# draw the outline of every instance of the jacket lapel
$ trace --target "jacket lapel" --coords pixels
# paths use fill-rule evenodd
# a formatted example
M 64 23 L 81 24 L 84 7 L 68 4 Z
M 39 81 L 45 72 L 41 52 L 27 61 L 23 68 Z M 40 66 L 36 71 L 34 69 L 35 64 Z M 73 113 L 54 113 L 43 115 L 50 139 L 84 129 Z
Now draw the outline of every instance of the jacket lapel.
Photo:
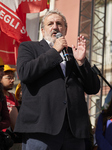
M 61 68 L 60 64 L 56 67 L 57 69 L 60 73 L 63 78 L 68 78 L 69 75 L 71 71 L 72 67 L 70 66 L 72 66 L 72 62 L 71 61 L 67 61 L 69 62 L 66 62 L 66 77 L 65 77 Z M 44 39 L 40 41 L 40 45 L 44 48 L 43 49 L 45 52 L 49 50 L 50 48 L 49 44 L 48 44 Z
M 40 44 L 41 46 L 45 52 L 49 50 L 50 48 L 49 44 L 44 40 L 44 39 L 40 41 Z

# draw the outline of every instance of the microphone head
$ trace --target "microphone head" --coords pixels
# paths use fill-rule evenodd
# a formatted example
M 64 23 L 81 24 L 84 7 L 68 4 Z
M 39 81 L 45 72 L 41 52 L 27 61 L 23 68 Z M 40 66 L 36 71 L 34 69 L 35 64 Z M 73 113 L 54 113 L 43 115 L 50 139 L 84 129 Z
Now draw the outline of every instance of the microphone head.
M 56 38 L 60 38 L 62 35 L 59 31 L 56 35 Z

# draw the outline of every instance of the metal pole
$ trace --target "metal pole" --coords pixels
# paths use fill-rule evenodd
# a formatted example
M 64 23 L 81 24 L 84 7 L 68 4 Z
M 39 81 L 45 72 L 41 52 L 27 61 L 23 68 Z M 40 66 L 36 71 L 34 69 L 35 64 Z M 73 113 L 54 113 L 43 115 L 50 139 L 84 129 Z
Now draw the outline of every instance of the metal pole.
M 105 0 L 105 3 L 104 8 L 105 6 L 104 11 L 104 24 L 103 37 L 103 46 L 102 59 L 102 74 L 103 76 L 104 64 L 104 57 L 105 43 L 105 35 L 106 21 L 106 8 L 107 0 Z M 103 79 L 101 79 L 101 88 L 100 101 L 100 108 L 102 106 L 102 102 L 103 88 Z
M 92 0 L 91 7 L 91 22 L 90 35 L 90 44 L 89 57 L 88 59 L 91 65 L 92 50 L 92 43 L 93 35 L 92 37 L 93 33 L 93 25 L 94 11 L 94 0 Z M 87 104 L 89 110 L 89 95 L 87 95 Z

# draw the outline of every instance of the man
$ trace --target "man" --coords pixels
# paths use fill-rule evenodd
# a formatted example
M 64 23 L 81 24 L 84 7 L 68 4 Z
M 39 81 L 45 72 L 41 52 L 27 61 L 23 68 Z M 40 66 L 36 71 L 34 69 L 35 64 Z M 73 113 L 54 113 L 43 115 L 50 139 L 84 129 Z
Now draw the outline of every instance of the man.
M 2 78 L 1 82 L 3 86 L 3 91 L 6 98 L 8 110 L 9 110 L 9 114 L 11 111 L 13 106 L 18 106 L 18 101 L 16 99 L 14 94 L 9 92 L 9 90 L 12 90 L 14 85 L 14 77 L 15 79 L 14 74 L 16 70 L 15 68 L 12 68 L 8 65 L 4 65 L 4 74 Z
M 90 65 L 86 58 L 86 41 L 82 35 L 78 39 L 78 46 L 76 51 L 75 45 L 71 47 L 73 48 L 68 47 L 65 37 L 67 30 L 67 25 L 65 17 L 61 13 L 57 11 L 50 11 L 43 17 L 42 24 L 41 28 L 44 39 L 40 42 L 36 42 L 30 41 L 21 43 L 18 51 L 17 68 L 18 74 L 21 81 L 22 91 L 22 103 L 16 123 L 15 132 L 22 133 L 23 137 L 22 150 L 84 150 L 85 146 L 84 139 L 89 137 L 89 122 L 87 106 L 85 101 L 84 94 L 85 91 L 88 94 L 95 94 L 99 91 L 100 87 L 100 83 L 97 75 L 92 72 Z M 63 56 L 62 51 L 64 48 L 68 50 L 69 56 L 69 61 L 65 62 Z M 56 38 L 56 35 L 59 31 L 63 36 Z

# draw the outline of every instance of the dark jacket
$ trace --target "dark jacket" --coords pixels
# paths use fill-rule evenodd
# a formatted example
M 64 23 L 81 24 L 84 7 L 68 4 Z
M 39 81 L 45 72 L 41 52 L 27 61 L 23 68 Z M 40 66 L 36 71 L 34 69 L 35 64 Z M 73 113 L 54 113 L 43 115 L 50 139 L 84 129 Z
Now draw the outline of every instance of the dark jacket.
M 111 119 L 107 120 L 105 134 L 104 136 L 103 129 L 103 110 L 102 113 L 99 115 L 98 120 L 96 127 L 95 136 L 96 134 L 96 142 L 98 146 L 98 149 L 96 150 L 107 150 L 105 149 L 109 150 L 112 150 L 112 120 Z
M 40 132 L 55 135 L 59 133 L 62 127 L 65 115 L 66 109 L 67 111 L 68 117 L 71 129 L 75 137 L 82 138 L 89 137 L 89 123 L 87 105 L 85 100 L 84 91 L 88 94 L 96 94 L 99 90 L 100 86 L 100 82 L 96 74 L 92 72 L 90 65 L 86 58 L 84 65 L 80 67 L 77 65 L 76 61 L 73 57 L 72 50 L 71 48 L 68 49 L 71 59 L 66 65 L 66 77 L 64 77 L 60 65 L 61 61 L 62 63 L 62 58 L 58 52 L 54 48 L 50 48 L 46 41 L 44 40 L 38 42 L 25 42 L 21 43 L 18 51 L 17 68 L 18 74 L 21 81 L 22 89 L 22 103 L 17 120 L 15 128 L 15 132 Z

